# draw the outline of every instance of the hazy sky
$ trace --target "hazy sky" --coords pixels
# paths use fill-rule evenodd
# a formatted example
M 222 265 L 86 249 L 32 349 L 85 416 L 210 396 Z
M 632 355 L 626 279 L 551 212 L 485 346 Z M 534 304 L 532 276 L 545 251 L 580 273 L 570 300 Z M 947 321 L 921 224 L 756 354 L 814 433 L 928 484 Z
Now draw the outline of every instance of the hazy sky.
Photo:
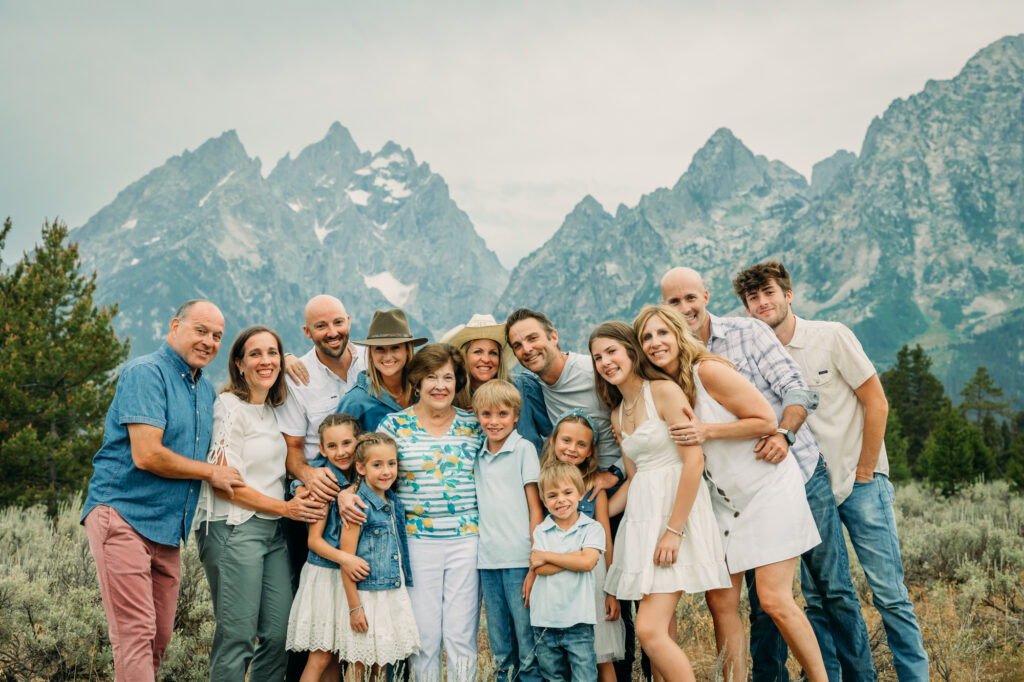
M 541 245 L 585 194 L 593 194 L 610 212 L 678 179 L 696 151 L 718 127 L 727 126 L 756 153 L 783 161 L 808 177 L 813 164 L 842 148 L 858 152 L 867 126 L 892 100 L 918 92 L 928 79 L 952 78 L 976 51 L 1005 35 L 1024 31 L 1024 2 L 995 0 L 949 3 L 921 0 L 834 2 L 507 2 L 216 2 L 65 2 L 0 0 L 0 213 L 16 221 L 4 258 L 9 262 L 36 241 L 43 218 L 58 216 L 78 227 L 127 185 L 173 156 L 233 127 L 267 174 L 280 157 L 321 139 L 334 120 L 348 127 L 360 148 L 376 151 L 389 139 L 411 149 L 447 180 L 455 200 L 507 266 Z

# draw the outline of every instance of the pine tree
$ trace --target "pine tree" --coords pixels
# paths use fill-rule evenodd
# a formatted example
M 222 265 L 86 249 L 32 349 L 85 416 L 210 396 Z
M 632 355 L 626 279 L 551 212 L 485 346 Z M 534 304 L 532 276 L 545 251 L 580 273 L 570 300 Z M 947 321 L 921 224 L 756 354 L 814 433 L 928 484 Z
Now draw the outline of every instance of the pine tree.
M 1007 450 L 1005 474 L 1005 478 L 1013 491 L 1019 494 L 1024 494 L 1024 434 L 1019 433 L 1013 438 Z
M 6 272 L 0 259 L 0 456 L 0 505 L 45 502 L 53 510 L 61 499 L 85 486 L 91 469 L 91 459 L 101 441 L 104 416 L 116 388 L 112 371 L 128 356 L 128 341 L 119 341 L 111 325 L 117 306 L 96 308 L 93 304 L 95 276 L 81 276 L 77 245 L 67 243 L 68 228 L 61 222 L 44 223 L 41 243 Z M 12 226 L 9 217 L 0 232 L 0 255 Z
M 948 403 L 942 383 L 930 372 L 931 360 L 919 345 L 911 348 L 905 344 L 898 353 L 896 362 L 893 367 L 882 374 L 881 379 L 890 408 L 898 413 L 902 433 L 907 441 L 907 462 L 916 473 L 920 473 L 916 465 L 927 437 L 934 427 L 940 411 Z
M 1003 399 L 1003 389 L 995 384 L 987 369 L 979 365 L 975 373 L 959 393 L 963 400 L 959 407 L 962 413 L 974 424 L 980 424 L 986 416 L 999 417 L 1007 417 L 1011 416 L 1010 407 L 1011 401 Z
M 980 430 L 968 422 L 953 406 L 946 406 L 940 413 L 934 429 L 925 442 L 920 461 L 922 470 L 929 483 L 943 494 L 948 496 L 953 495 L 980 477 L 986 477 L 994 466 L 994 459 L 990 450 L 985 446 Z

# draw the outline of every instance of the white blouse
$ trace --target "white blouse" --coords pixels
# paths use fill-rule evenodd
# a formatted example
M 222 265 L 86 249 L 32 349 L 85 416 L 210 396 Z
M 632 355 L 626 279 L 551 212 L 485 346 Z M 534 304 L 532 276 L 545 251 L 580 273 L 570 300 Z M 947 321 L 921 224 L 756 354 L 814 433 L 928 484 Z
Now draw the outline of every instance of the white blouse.
M 274 410 L 266 404 L 256 405 L 245 402 L 231 392 L 219 393 L 214 406 L 213 436 L 207 461 L 235 467 L 247 486 L 271 498 L 284 500 L 286 487 L 286 443 L 278 426 Z M 227 521 L 228 525 L 239 525 L 253 516 L 271 520 L 281 518 L 277 515 L 253 511 L 239 506 L 230 501 L 216 497 L 209 483 L 204 480 L 195 518 L 194 526 L 207 521 Z

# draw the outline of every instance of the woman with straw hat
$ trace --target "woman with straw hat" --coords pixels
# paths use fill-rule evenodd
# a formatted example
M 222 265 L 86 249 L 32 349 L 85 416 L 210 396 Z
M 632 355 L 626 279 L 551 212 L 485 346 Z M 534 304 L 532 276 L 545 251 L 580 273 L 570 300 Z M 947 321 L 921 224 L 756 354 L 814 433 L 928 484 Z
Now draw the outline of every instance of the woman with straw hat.
M 540 387 L 534 375 L 528 372 L 512 373 L 516 360 L 505 338 L 504 325 L 497 323 L 491 314 L 474 314 L 466 324 L 457 326 L 444 334 L 441 339 L 441 343 L 448 343 L 460 349 L 465 359 L 469 380 L 466 385 L 457 395 L 454 405 L 471 411 L 472 394 L 484 383 L 495 378 L 513 382 L 522 395 L 522 406 L 516 430 L 539 450 L 545 435 L 551 431 L 551 425 L 545 409 Z
M 399 308 L 385 311 L 375 310 L 368 332 L 367 339 L 352 342 L 369 348 L 367 370 L 359 373 L 355 385 L 340 401 L 337 411 L 357 417 L 364 431 L 375 431 L 379 423 L 387 414 L 400 411 L 412 404 L 412 389 L 407 376 L 408 361 L 413 357 L 413 348 L 428 342 L 424 337 L 413 338 L 405 313 Z

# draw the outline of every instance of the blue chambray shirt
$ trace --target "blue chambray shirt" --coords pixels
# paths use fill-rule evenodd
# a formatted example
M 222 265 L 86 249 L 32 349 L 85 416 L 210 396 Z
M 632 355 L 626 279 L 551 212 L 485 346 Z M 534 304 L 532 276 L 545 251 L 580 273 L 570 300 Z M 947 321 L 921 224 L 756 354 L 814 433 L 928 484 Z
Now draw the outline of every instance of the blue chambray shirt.
M 82 521 L 97 504 L 114 508 L 135 531 L 151 541 L 176 547 L 187 539 L 198 500 L 200 480 L 164 478 L 136 467 L 132 458 L 128 424 L 146 424 L 163 429 L 162 444 L 175 453 L 199 461 L 206 461 L 212 434 L 215 389 L 199 371 L 193 380 L 192 369 L 165 341 L 158 350 L 129 362 L 122 371 L 113 400 L 106 415 L 103 444 L 93 459 L 94 472 L 89 484 Z
M 818 407 L 819 393 L 809 390 L 800 368 L 779 341 L 774 332 L 767 324 L 751 318 L 731 317 L 717 317 L 709 312 L 710 336 L 707 346 L 708 350 L 731 361 L 742 376 L 752 383 L 769 402 L 779 420 L 783 410 L 790 405 L 801 405 L 810 414 Z M 797 432 L 791 451 L 799 465 L 805 483 L 810 480 L 819 461 L 820 449 L 806 422 Z

